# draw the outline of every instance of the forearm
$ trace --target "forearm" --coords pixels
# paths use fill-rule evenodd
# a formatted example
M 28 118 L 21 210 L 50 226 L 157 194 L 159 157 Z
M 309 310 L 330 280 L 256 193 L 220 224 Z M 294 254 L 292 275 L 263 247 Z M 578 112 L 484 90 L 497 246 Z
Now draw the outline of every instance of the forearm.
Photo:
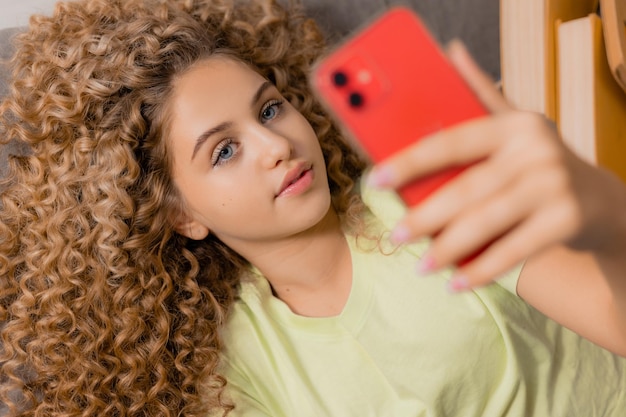
M 595 254 L 595 259 L 599 270 L 606 281 L 610 294 L 604 305 L 607 316 L 605 325 L 612 329 L 614 341 L 610 342 L 615 346 L 609 346 L 610 349 L 621 355 L 626 357 L 626 250 L 625 241 L 621 246 L 616 248 L 609 253 Z
M 604 243 L 599 245 L 598 249 L 594 251 L 594 256 L 599 268 L 609 287 L 615 304 L 616 313 L 621 324 L 622 333 L 626 339 L 626 184 L 614 177 L 611 183 L 614 189 L 614 204 L 608 204 L 610 212 L 606 215 L 613 220 L 614 226 L 610 234 Z
M 607 173 L 603 180 L 594 184 L 603 189 L 595 195 L 599 198 L 588 201 L 587 210 L 597 211 L 593 217 L 598 220 L 589 225 L 582 238 L 572 240 L 569 244 L 551 248 L 530 258 L 523 269 L 518 285 L 518 292 L 522 298 L 556 321 L 598 344 L 622 356 L 626 356 L 626 185 Z
M 547 316 L 573 331 L 599 345 L 619 355 L 626 356 L 626 322 L 623 310 L 623 295 L 609 284 L 610 280 L 591 251 L 576 251 L 564 246 L 557 246 L 530 258 L 525 264 L 518 282 L 517 291 L 522 298 Z

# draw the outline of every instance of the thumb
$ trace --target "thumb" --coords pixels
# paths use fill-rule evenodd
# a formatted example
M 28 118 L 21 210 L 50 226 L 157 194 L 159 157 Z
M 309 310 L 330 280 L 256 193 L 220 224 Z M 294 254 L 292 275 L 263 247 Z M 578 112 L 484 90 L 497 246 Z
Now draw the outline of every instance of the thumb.
M 474 60 L 464 45 L 460 40 L 453 40 L 447 45 L 446 52 L 450 61 L 488 110 L 494 113 L 498 113 L 511 110 L 512 108 L 495 86 L 495 83 L 490 76 L 485 73 Z

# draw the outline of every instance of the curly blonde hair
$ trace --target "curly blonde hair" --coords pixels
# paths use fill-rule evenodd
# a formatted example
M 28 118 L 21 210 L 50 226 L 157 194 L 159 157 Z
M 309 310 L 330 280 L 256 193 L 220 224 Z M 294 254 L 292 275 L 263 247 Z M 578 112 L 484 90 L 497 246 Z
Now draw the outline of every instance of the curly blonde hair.
M 216 372 L 220 349 L 218 330 L 235 298 L 242 269 L 248 267 L 247 262 L 212 236 L 198 243 L 177 234 L 169 220 L 180 199 L 169 175 L 171 167 L 164 138 L 168 130 L 163 106 L 171 93 L 174 78 L 197 61 L 217 53 L 227 53 L 247 63 L 277 85 L 278 89 L 310 122 L 319 138 L 327 164 L 334 208 L 346 219 L 357 219 L 361 204 L 353 188 L 365 165 L 346 143 L 313 97 L 307 83 L 307 70 L 324 49 L 324 37 L 296 2 L 284 8 L 272 0 L 242 2 L 221 0 L 87 0 L 58 4 L 52 17 L 33 16 L 29 30 L 16 38 L 17 51 L 12 60 L 13 78 L 9 96 L 0 104 L 0 135 L 2 142 L 17 141 L 28 147 L 29 155 L 12 158 L 0 209 L 0 397 L 11 415 L 38 416 L 199 416 L 220 408 L 226 415 L 233 406 L 222 395 L 226 380 Z

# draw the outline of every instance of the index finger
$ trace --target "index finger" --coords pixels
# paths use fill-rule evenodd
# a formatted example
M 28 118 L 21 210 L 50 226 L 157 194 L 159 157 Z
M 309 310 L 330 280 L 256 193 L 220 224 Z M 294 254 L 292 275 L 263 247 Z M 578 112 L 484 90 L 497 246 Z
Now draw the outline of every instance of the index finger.
M 512 110 L 513 109 L 500 92 L 495 86 L 494 80 L 486 73 L 481 68 L 474 60 L 461 41 L 457 40 L 452 40 L 446 48 L 448 57 L 450 61 L 459 73 L 485 106 L 491 113 L 499 113 Z

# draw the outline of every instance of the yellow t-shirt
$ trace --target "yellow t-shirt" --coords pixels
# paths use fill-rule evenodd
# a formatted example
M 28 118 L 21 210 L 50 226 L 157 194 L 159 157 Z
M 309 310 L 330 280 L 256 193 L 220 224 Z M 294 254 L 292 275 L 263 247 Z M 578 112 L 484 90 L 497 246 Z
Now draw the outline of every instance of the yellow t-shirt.
M 425 416 L 484 417 L 517 416 L 521 417 L 626 416 L 626 361 L 592 344 L 540 314 L 511 292 L 520 269 L 516 269 L 505 280 L 509 289 L 496 285 L 461 294 L 450 294 L 444 289 L 449 270 L 426 277 L 418 277 L 415 266 L 424 244 L 404 246 L 391 254 L 362 250 L 355 240 L 348 236 L 353 264 L 353 285 L 345 308 L 339 316 L 328 318 L 309 318 L 296 315 L 281 301 L 273 296 L 268 282 L 260 275 L 241 285 L 241 295 L 223 332 L 226 349 L 222 369 L 228 381 L 227 392 L 236 405 L 235 416 L 310 417 L 332 416 L 343 417 L 412 417 Z M 404 210 L 392 194 L 364 191 L 364 198 L 374 214 L 386 227 L 391 227 Z

